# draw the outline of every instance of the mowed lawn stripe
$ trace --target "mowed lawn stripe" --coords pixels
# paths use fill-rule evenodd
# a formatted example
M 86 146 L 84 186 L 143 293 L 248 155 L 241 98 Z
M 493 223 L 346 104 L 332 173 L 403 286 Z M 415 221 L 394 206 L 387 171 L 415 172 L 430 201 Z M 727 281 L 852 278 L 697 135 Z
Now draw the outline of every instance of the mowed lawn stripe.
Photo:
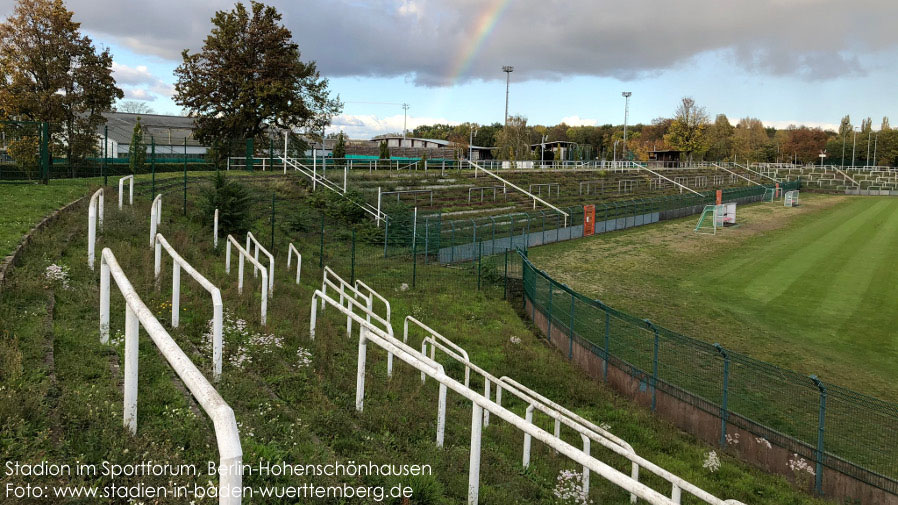
M 858 247 L 852 251 L 850 243 L 843 252 L 845 259 L 838 269 L 823 269 L 818 271 L 816 278 L 818 284 L 809 284 L 808 292 L 813 292 L 820 303 L 813 315 L 824 321 L 827 326 L 838 329 L 838 333 L 848 337 L 853 337 L 842 332 L 844 323 L 863 307 L 862 303 L 868 292 L 875 274 L 882 273 L 881 265 L 893 259 L 894 244 L 898 235 L 898 205 L 890 201 L 884 203 L 882 210 L 859 226 L 859 233 L 853 234 Z
M 768 304 L 797 287 L 796 282 L 804 275 L 820 276 L 823 271 L 819 270 L 819 264 L 827 261 L 842 250 L 855 234 L 859 226 L 868 218 L 869 214 L 877 212 L 886 202 L 869 205 L 849 205 L 841 208 L 826 219 L 820 220 L 805 228 L 793 228 L 789 234 L 779 234 L 768 242 L 764 248 L 754 257 L 765 258 L 749 268 L 742 269 L 735 285 L 721 278 L 721 282 L 731 287 L 740 289 L 744 295 L 754 300 Z M 833 225 L 834 221 L 841 222 L 837 225 Z

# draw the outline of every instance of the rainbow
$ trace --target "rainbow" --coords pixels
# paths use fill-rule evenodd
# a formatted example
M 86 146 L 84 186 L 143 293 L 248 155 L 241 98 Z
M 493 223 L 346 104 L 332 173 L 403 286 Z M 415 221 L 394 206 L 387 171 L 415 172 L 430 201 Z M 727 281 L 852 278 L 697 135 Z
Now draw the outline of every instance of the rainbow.
M 493 30 L 511 0 L 494 0 L 482 13 L 475 23 L 475 34 L 466 45 L 459 53 L 454 64 L 450 67 L 451 71 L 447 79 L 450 86 L 454 86 L 463 75 L 467 72 L 474 58 L 482 46 L 485 40 Z

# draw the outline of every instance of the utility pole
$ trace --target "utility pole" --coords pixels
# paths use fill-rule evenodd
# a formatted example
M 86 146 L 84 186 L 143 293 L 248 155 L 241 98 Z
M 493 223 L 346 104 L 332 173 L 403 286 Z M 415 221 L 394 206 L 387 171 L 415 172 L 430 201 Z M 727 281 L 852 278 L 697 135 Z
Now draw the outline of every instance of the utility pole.
M 407 110 L 408 110 L 410 106 L 406 103 L 402 103 L 401 105 L 404 111 L 404 122 L 403 135 L 403 139 L 405 139 L 407 135 Z
M 877 166 L 877 159 L 876 155 L 877 151 L 878 135 L 879 131 L 874 137 L 874 149 L 873 162 L 873 166 Z
M 473 138 L 476 132 L 476 128 L 472 123 L 470 129 L 471 127 L 469 146 L 469 159 L 468 157 L 469 162 L 473 162 Z
M 505 72 L 507 77 L 506 82 L 506 93 L 505 116 L 505 120 L 504 124 L 507 129 L 508 115 L 509 94 L 510 78 L 510 73 L 514 71 L 514 66 L 503 66 L 501 71 Z
M 868 133 L 868 137 L 867 150 L 865 161 L 865 166 L 869 166 L 870 165 L 869 161 L 870 155 L 870 146 L 872 134 L 872 127 L 871 129 Z
M 628 113 L 628 108 L 629 98 L 632 94 L 632 92 L 626 91 L 621 93 L 625 100 L 625 120 L 624 125 L 623 140 L 622 157 L 625 161 L 627 158 L 627 135 Z

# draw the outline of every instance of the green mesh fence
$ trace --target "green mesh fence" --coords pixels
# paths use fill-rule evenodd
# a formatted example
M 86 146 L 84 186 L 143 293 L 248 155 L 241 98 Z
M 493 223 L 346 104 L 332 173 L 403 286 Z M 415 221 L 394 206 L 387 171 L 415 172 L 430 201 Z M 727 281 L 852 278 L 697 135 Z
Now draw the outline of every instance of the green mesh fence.
M 520 259 L 525 300 L 530 302 L 530 316 L 536 320 L 537 312 L 546 317 L 549 339 L 563 335 L 563 342 L 554 342 L 572 357 L 575 343 L 602 359 L 603 375 L 607 381 L 607 366 L 615 367 L 640 381 L 640 391 L 651 393 L 653 409 L 659 391 L 723 420 L 716 433 L 725 445 L 726 426 L 738 427 L 806 459 L 814 465 L 817 490 L 821 490 L 825 467 L 833 469 L 891 493 L 898 494 L 898 404 L 887 402 L 836 386 L 820 383 L 811 378 L 657 326 L 577 293 L 536 268 L 521 251 Z

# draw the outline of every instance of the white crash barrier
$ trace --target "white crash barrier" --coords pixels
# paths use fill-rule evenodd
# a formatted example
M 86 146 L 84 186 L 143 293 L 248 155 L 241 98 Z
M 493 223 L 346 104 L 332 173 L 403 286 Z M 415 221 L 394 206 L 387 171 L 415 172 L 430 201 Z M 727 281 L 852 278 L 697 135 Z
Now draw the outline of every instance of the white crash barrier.
M 217 249 L 218 243 L 218 235 L 219 213 L 219 209 L 216 208 L 214 212 L 213 229 L 213 245 L 214 249 Z
M 393 327 L 390 321 L 390 303 L 370 288 L 366 286 L 367 295 L 358 288 L 347 282 L 329 267 L 325 265 L 323 279 L 321 283 L 321 291 L 327 295 L 327 287 L 332 288 L 340 294 L 340 304 L 343 304 L 344 297 L 352 297 L 357 305 L 359 299 L 363 299 L 366 311 L 372 315 L 376 321 L 383 325 L 384 329 L 389 335 L 393 336 Z M 381 316 L 374 312 L 374 295 L 385 302 L 387 311 L 385 316 Z M 346 317 L 346 336 L 352 335 L 352 317 Z M 321 310 L 324 311 L 324 303 L 322 300 L 321 305 Z M 371 317 L 368 317 L 368 321 L 371 322 Z
M 262 270 L 261 266 L 257 266 L 259 262 L 259 251 L 263 252 L 269 259 L 268 284 L 269 295 L 273 294 L 274 278 L 274 256 L 265 248 L 261 245 L 251 232 L 247 232 L 245 248 L 247 252 L 252 252 L 251 244 L 255 244 L 254 257 L 256 264 L 254 270 L 254 277 L 257 277 L 258 270 Z
M 351 319 L 364 323 L 360 332 L 360 339 L 376 334 L 418 357 L 419 361 L 439 364 L 433 358 L 434 349 L 438 348 L 466 366 L 466 379 L 463 387 L 467 388 L 470 369 L 484 377 L 485 387 L 483 398 L 489 401 L 490 396 L 489 383 L 496 384 L 496 399 L 495 406 L 501 408 L 501 397 L 503 389 L 528 404 L 526 419 L 516 419 L 532 426 L 532 415 L 534 410 L 539 410 L 555 420 L 555 432 L 552 437 L 557 445 L 568 445 L 560 437 L 561 425 L 571 428 L 579 435 L 583 445 L 582 455 L 589 457 L 590 443 L 594 441 L 631 461 L 631 476 L 627 479 L 638 484 L 639 467 L 643 468 L 671 483 L 671 497 L 662 501 L 649 500 L 650 503 L 680 503 L 681 493 L 685 491 L 712 505 L 733 505 L 741 503 L 734 500 L 721 500 L 637 455 L 630 445 L 618 437 L 506 377 L 499 379 L 471 363 L 463 349 L 411 316 L 405 319 L 404 340 L 408 340 L 408 323 L 414 324 L 428 333 L 422 345 L 424 352 L 418 353 L 405 342 L 400 343 L 385 330 L 373 325 L 371 320 L 384 324 L 384 320 L 372 312 L 369 304 L 356 302 L 347 295 L 340 303 L 329 297 L 328 303 L 336 306 Z M 364 355 L 366 348 L 360 340 L 357 379 L 357 409 L 362 411 L 364 388 Z M 588 493 L 590 471 L 596 471 L 593 465 L 581 463 L 583 467 L 583 490 Z M 525 436 L 524 467 L 528 466 L 530 440 L 535 435 L 523 429 Z M 311 333 L 314 337 L 317 305 L 313 297 L 311 321 Z M 336 285 L 348 285 L 338 281 L 339 277 L 331 271 L 327 284 L 336 289 Z M 488 424 L 488 413 L 495 410 L 485 407 L 478 431 Z M 631 503 L 644 495 L 621 485 L 631 492 Z M 438 426 L 444 426 L 444 410 L 438 413 Z M 319 290 L 316 294 L 323 301 L 327 294 Z M 423 368 L 415 367 L 422 371 L 423 378 L 430 374 Z M 438 445 L 442 446 L 442 435 L 438 430 Z M 426 350 L 429 343 L 431 356 L 427 357 Z M 392 355 L 393 348 L 382 346 Z M 478 395 L 474 390 L 467 389 L 471 394 Z M 441 387 L 451 385 L 441 382 Z M 441 394 L 441 403 L 446 400 Z M 546 444 L 557 449 L 554 444 Z M 353 312 L 357 309 L 362 315 Z M 475 422 L 472 418 L 472 431 Z M 472 456 L 472 469 L 475 463 Z M 607 478 L 602 472 L 596 472 Z
M 240 493 L 233 492 L 242 488 L 242 451 L 237 423 L 233 411 L 167 332 L 142 301 L 125 275 L 111 250 L 104 247 L 101 256 L 100 294 L 100 321 L 101 342 L 108 342 L 109 326 L 110 276 L 114 280 L 125 301 L 125 335 L 123 424 L 133 435 L 137 432 L 138 356 L 138 335 L 142 325 L 157 348 L 212 421 L 216 437 L 220 460 L 218 493 L 220 505 L 239 505 L 241 501 Z
M 247 250 L 242 247 L 232 235 L 228 235 L 226 246 L 226 260 L 225 258 L 226 273 L 230 274 L 231 250 L 232 243 L 236 249 L 239 256 L 238 269 L 238 293 L 242 294 L 244 271 L 244 258 L 260 270 L 262 275 L 261 298 L 261 324 L 265 326 L 267 317 L 268 285 L 268 273 L 257 260 L 252 257 Z
M 97 228 L 102 229 L 103 225 L 104 209 L 104 189 L 100 188 L 92 195 L 89 201 L 88 214 L 88 242 L 87 246 L 88 250 L 88 263 L 91 270 L 94 270 L 94 263 L 96 242 Z
M 301 270 L 302 256 L 292 242 L 288 245 L 288 255 L 287 268 L 289 269 L 291 265 L 291 260 L 293 255 L 297 256 L 296 273 L 296 284 L 300 283 Z
M 202 286 L 212 296 L 213 314 L 212 320 L 213 328 L 212 340 L 213 356 L 213 381 L 218 382 L 222 369 L 222 340 L 223 308 L 222 299 L 219 288 L 214 285 L 198 272 L 173 249 L 161 233 L 156 236 L 154 260 L 154 277 L 158 280 L 161 274 L 162 248 L 166 250 L 173 261 L 172 283 L 171 322 L 173 328 L 177 328 L 179 324 L 180 303 L 180 274 L 181 268 Z
M 364 379 L 367 343 L 371 342 L 437 381 L 440 385 L 440 409 L 438 421 L 438 437 L 442 436 L 439 431 L 444 428 L 445 403 L 444 388 L 450 389 L 472 402 L 471 448 L 469 466 L 468 505 L 478 504 L 479 487 L 480 443 L 485 410 L 553 448 L 565 456 L 652 504 L 661 505 L 675 505 L 674 501 L 644 485 L 538 427 L 468 388 L 461 383 L 446 375 L 442 366 L 393 337 L 367 320 L 367 315 L 375 316 L 362 304 L 349 297 L 343 298 L 349 302 L 347 307 L 318 289 L 313 296 L 311 307 L 310 335 L 314 336 L 317 309 L 320 301 L 331 305 L 360 325 L 357 379 L 357 411 L 363 409 Z M 355 313 L 354 308 L 361 310 L 365 317 Z
M 129 205 L 133 205 L 134 183 L 134 175 L 129 175 L 119 179 L 118 186 L 118 207 L 121 211 L 123 207 L 123 185 L 125 180 L 129 180 Z
M 153 249 L 155 242 L 155 238 L 158 226 L 161 222 L 161 210 L 162 206 L 161 202 L 162 194 L 158 194 L 154 199 L 151 205 L 150 218 L 150 245 Z
M 431 359 L 435 358 L 433 348 L 437 348 L 466 367 L 466 377 L 469 369 L 484 377 L 486 395 L 490 394 L 488 383 L 494 383 L 496 387 L 495 402 L 501 406 L 503 390 L 507 391 L 528 405 L 525 415 L 528 422 L 532 422 L 533 412 L 538 410 L 554 420 L 555 438 L 560 438 L 562 426 L 572 429 L 580 436 L 584 446 L 584 452 L 588 454 L 591 442 L 595 442 L 628 459 L 631 463 L 631 478 L 638 481 L 640 468 L 644 468 L 651 473 L 669 482 L 671 486 L 671 500 L 678 504 L 683 490 L 707 503 L 716 505 L 740 503 L 732 500 L 723 501 L 703 490 L 636 454 L 633 448 L 627 442 L 575 413 L 535 392 L 506 376 L 498 379 L 468 360 L 467 355 L 460 347 L 426 326 L 421 325 L 429 334 L 422 343 L 422 352 L 430 344 Z M 523 467 L 529 466 L 531 441 L 529 435 L 525 434 L 524 443 Z M 584 466 L 582 475 L 584 492 L 589 492 L 589 470 Z M 631 495 L 631 503 L 636 503 L 636 495 Z M 409 315 L 405 324 L 410 320 L 416 321 Z M 484 426 L 489 422 L 485 418 Z

